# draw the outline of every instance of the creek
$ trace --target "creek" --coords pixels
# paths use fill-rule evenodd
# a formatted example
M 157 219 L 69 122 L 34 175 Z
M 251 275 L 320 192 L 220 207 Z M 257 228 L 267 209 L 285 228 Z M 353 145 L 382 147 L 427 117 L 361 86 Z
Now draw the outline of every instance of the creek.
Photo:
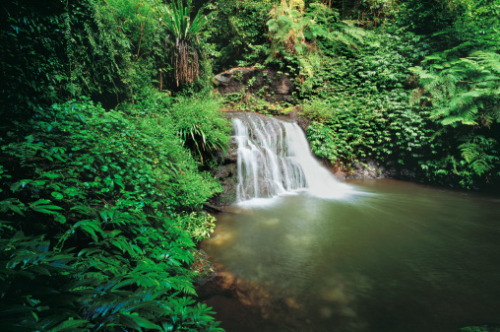
M 235 121 L 235 134 L 239 144 L 239 202 L 218 216 L 216 233 L 201 245 L 221 271 L 220 275 L 201 291 L 205 300 L 218 313 L 216 317 L 228 331 L 455 331 L 466 325 L 500 323 L 500 198 L 430 187 L 396 180 L 367 180 L 344 183 L 337 180 L 310 155 L 303 133 L 294 123 L 268 120 L 252 115 L 239 115 Z

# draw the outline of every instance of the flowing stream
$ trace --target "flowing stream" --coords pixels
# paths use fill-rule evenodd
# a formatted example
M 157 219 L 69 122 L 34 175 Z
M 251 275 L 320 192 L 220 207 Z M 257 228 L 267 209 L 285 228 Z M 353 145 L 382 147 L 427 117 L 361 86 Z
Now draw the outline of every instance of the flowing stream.
M 238 115 L 234 122 L 236 138 L 239 144 L 239 202 L 225 213 L 218 216 L 218 225 L 213 237 L 203 243 L 203 247 L 222 270 L 218 281 L 226 288 L 218 293 L 205 292 L 205 301 L 218 313 L 216 317 L 228 331 L 420 331 L 456 331 L 464 325 L 500 324 L 500 198 L 440 189 L 394 180 L 377 180 L 340 183 L 319 165 L 310 154 L 304 135 L 296 124 L 244 114 Z

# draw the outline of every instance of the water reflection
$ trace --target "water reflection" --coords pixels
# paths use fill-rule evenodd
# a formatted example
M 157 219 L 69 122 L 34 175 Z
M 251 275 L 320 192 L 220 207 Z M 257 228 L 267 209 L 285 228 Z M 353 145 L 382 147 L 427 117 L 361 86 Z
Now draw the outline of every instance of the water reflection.
M 281 197 L 273 206 L 240 208 L 233 213 L 220 216 L 216 233 L 203 247 L 243 287 L 248 306 L 256 305 L 263 309 L 255 316 L 247 317 L 246 327 L 231 324 L 229 331 L 453 331 L 462 326 L 481 323 L 500 323 L 500 267 L 497 262 L 500 258 L 499 230 L 500 208 L 498 199 L 434 189 L 395 181 L 356 183 L 368 194 L 355 201 L 328 201 L 304 195 Z M 216 310 L 227 313 L 217 318 L 225 321 L 236 315 L 226 308 L 218 307 L 218 301 L 207 302 Z

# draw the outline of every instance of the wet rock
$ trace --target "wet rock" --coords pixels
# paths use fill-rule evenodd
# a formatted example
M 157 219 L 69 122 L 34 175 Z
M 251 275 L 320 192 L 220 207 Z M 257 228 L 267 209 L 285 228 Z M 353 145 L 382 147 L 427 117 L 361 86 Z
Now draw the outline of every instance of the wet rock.
M 228 70 L 213 77 L 212 81 L 219 93 L 223 95 L 239 92 L 243 92 L 254 93 L 261 92 L 266 100 L 277 102 L 282 101 L 293 102 L 292 93 L 295 87 L 293 83 L 287 75 L 278 73 L 270 70 L 263 70 L 252 67 L 244 68 L 239 67 Z
M 253 306 L 261 311 L 261 316 L 266 317 L 271 309 L 270 294 L 262 287 L 254 281 L 244 280 L 229 271 L 225 270 L 223 266 L 216 264 L 217 273 L 216 277 L 197 289 L 198 296 L 202 301 L 219 295 L 234 299 L 240 304 L 247 307 Z
M 236 200 L 237 172 L 237 150 L 233 145 L 227 152 L 227 154 L 219 159 L 218 165 L 212 169 L 212 173 L 219 181 L 223 189 L 222 193 L 210 199 L 209 203 L 216 207 L 222 207 L 227 206 L 233 204 Z
M 405 168 L 385 167 L 372 160 L 361 162 L 355 162 L 351 164 L 349 169 L 338 167 L 334 169 L 335 175 L 341 178 L 358 180 L 369 179 L 375 179 L 392 178 L 408 180 L 415 180 L 417 177 L 417 171 Z
M 374 161 L 369 161 L 365 163 L 358 162 L 352 163 L 352 169 L 351 174 L 346 175 L 346 179 L 378 179 L 387 177 L 387 173 L 386 169 L 382 166 L 377 165 Z

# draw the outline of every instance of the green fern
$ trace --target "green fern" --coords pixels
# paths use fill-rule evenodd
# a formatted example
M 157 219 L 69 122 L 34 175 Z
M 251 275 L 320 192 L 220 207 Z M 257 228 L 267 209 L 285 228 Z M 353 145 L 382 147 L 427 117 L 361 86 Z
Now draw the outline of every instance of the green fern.
M 480 176 L 487 174 L 492 177 L 492 173 L 496 168 L 500 158 L 495 148 L 498 143 L 494 139 L 481 136 L 476 136 L 471 140 L 467 141 L 459 146 L 462 156 L 468 164 L 472 171 L 476 174 Z
M 495 52 L 478 51 L 473 53 L 468 57 L 453 61 L 442 66 L 434 66 L 434 70 L 427 70 L 417 67 L 412 69 L 419 77 L 422 85 L 432 97 L 434 108 L 434 116 L 441 119 L 443 125 L 449 125 L 456 126 L 457 124 L 490 126 L 491 124 L 500 122 L 500 73 L 499 69 L 500 55 Z

